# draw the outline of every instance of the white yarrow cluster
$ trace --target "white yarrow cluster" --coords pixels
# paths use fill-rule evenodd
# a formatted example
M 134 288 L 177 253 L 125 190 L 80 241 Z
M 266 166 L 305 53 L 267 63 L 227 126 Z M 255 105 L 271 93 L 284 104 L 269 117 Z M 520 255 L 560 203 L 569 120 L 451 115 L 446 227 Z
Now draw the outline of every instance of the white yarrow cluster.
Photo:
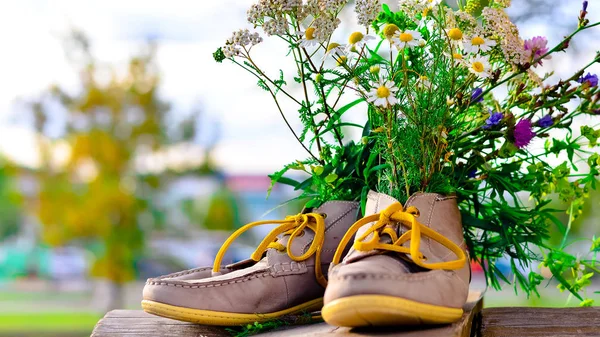
M 231 58 L 237 56 L 241 54 L 243 48 L 249 45 L 253 46 L 263 41 L 262 37 L 260 37 L 258 33 L 252 33 L 247 29 L 242 29 L 233 33 L 232 37 L 227 40 L 226 45 L 222 49 L 223 53 L 227 58 Z
M 399 5 L 399 9 L 409 15 L 409 16 L 414 18 L 418 13 L 422 13 L 426 8 L 429 8 L 429 4 L 428 1 L 420 0 L 399 0 L 398 5 Z
M 488 29 L 491 34 L 503 37 L 500 45 L 506 60 L 514 64 L 525 64 L 528 60 L 524 48 L 524 42 L 520 37 L 518 29 L 505 12 L 499 8 L 488 8 L 490 7 L 484 9 L 482 13 L 485 20 L 488 24 Z
M 284 35 L 288 30 L 288 20 L 284 17 L 276 17 L 264 22 L 262 26 L 264 31 L 268 36 L 277 35 Z
M 331 15 L 323 14 L 316 18 L 313 24 L 315 28 L 315 38 L 322 42 L 327 40 L 339 25 L 342 21 L 340 19 Z
M 357 15 L 358 23 L 363 26 L 368 27 L 370 26 L 372 22 L 376 19 L 379 13 L 380 8 L 380 4 L 379 0 L 356 0 L 355 11 Z
M 328 12 L 333 13 L 331 12 L 336 12 L 343 6 L 347 3 L 347 0 L 319 0 L 319 8 L 321 11 Z
M 280 18 L 285 14 L 297 11 L 302 8 L 302 0 L 261 0 L 257 3 L 252 5 L 247 12 L 247 18 L 249 22 L 256 25 L 266 18 Z

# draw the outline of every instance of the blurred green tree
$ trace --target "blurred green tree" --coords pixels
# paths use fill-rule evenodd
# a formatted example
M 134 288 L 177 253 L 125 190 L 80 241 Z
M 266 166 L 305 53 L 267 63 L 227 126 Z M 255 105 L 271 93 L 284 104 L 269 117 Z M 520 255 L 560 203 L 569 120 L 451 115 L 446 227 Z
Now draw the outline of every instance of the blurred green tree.
M 222 186 L 212 195 L 208 205 L 207 213 L 203 223 L 204 227 L 210 230 L 234 231 L 241 226 L 240 213 L 238 209 L 238 201 L 234 193 L 223 183 Z
M 15 179 L 14 179 L 18 173 L 15 167 L 1 158 L 0 159 L 0 242 L 18 233 L 22 219 L 22 199 L 18 192 Z
M 36 129 L 42 135 L 48 120 L 52 118 L 51 109 L 56 109 L 56 101 L 66 114 L 66 123 L 61 141 L 69 144 L 70 152 L 67 162 L 57 166 L 53 161 L 51 148 L 46 141 L 41 141 L 43 164 L 37 175 L 40 186 L 35 211 L 42 225 L 42 238 L 48 245 L 59 246 L 77 240 L 87 242 L 94 250 L 96 259 L 91 271 L 93 276 L 109 279 L 114 284 L 111 308 L 119 307 L 123 284 L 135 278 L 135 262 L 142 252 L 145 236 L 153 226 L 152 222 L 164 221 L 153 200 L 170 175 L 164 170 L 150 174 L 140 174 L 136 154 L 154 152 L 167 145 L 194 139 L 196 114 L 174 127 L 169 115 L 170 107 L 158 94 L 160 78 L 155 59 L 155 46 L 149 43 L 143 52 L 129 61 L 127 69 L 121 74 L 116 66 L 99 64 L 92 53 L 88 41 L 82 33 L 75 32 L 66 41 L 66 52 L 79 74 L 81 88 L 75 95 L 55 85 L 43 96 L 45 101 L 51 100 L 55 105 L 40 102 L 33 104 Z

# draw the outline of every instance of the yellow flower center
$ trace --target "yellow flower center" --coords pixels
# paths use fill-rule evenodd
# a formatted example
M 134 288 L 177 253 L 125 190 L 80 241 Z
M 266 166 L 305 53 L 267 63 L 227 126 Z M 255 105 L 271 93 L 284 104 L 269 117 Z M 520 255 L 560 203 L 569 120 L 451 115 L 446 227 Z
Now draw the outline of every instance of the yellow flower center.
M 385 26 L 383 30 L 383 34 L 387 37 L 385 38 L 391 39 L 399 29 L 397 25 L 393 24 L 389 24 Z
M 480 46 L 478 45 L 483 45 L 485 42 L 486 41 L 482 38 L 477 36 L 473 38 L 472 37 L 471 44 L 473 45 Z
M 458 28 L 453 28 L 448 31 L 448 36 L 453 40 L 460 40 L 463 38 L 463 34 L 461 30 Z
M 340 46 L 340 44 L 336 43 L 330 43 L 327 49 L 327 52 L 329 52 L 334 49 Z
M 479 73 L 484 71 L 484 66 L 482 62 L 476 61 L 477 62 L 473 62 L 472 67 L 476 72 L 480 72 Z
M 421 81 L 428 81 L 428 77 L 426 76 L 420 76 Z
M 456 60 L 461 60 L 463 59 L 463 55 L 459 53 L 453 53 L 453 58 Z
M 400 41 L 403 42 L 409 42 L 413 40 L 414 39 L 412 34 L 408 33 L 401 33 L 399 37 Z
M 423 11 L 422 16 L 425 17 L 429 14 L 430 10 L 429 8 L 425 8 Z
M 316 37 L 314 36 L 315 28 L 311 27 L 310 27 L 308 28 L 307 28 L 305 32 L 305 36 L 306 40 L 312 40 Z
M 346 63 L 347 61 L 347 57 L 342 55 L 341 57 L 340 55 L 340 57 L 336 59 L 337 65 L 340 66 Z
M 348 41 L 349 41 L 349 43 L 353 45 L 361 41 L 364 37 L 364 35 L 360 32 L 355 32 L 351 34 Z
M 380 86 L 377 90 L 377 96 L 380 98 L 386 98 L 390 96 L 390 90 L 385 86 Z

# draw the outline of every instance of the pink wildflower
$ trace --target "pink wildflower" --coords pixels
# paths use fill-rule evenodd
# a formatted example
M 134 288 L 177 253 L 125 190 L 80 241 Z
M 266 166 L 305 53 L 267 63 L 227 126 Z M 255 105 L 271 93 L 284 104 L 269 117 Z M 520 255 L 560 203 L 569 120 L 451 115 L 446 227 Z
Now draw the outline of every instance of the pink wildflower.
M 549 48 L 547 47 L 548 41 L 545 37 L 538 36 L 531 39 L 524 41 L 525 56 L 529 62 L 533 62 L 536 60 L 540 60 L 533 65 L 535 66 L 544 64 L 540 58 L 548 52 Z M 549 59 L 552 57 L 549 55 L 543 58 L 545 59 Z

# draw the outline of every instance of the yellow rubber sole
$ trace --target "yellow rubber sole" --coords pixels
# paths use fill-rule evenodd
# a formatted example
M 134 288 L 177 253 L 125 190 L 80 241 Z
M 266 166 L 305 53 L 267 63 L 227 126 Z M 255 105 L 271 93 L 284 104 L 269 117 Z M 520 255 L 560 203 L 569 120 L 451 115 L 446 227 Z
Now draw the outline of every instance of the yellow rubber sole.
M 377 295 L 358 295 L 349 297 L 337 299 L 324 306 L 321 313 L 324 320 L 330 325 L 348 327 L 381 326 L 404 325 L 437 324 L 444 324 L 456 322 L 462 317 L 463 313 L 462 309 L 444 307 L 421 303 L 396 297 Z
M 295 315 L 309 313 L 321 310 L 323 303 L 323 299 L 319 298 L 284 310 L 270 313 L 262 313 L 250 314 L 223 312 L 180 307 L 144 299 L 141 303 L 143 310 L 148 313 L 168 318 L 206 325 L 221 326 L 233 326 L 249 324 L 256 322 L 264 322 L 290 315 Z M 320 316 L 317 317 L 313 316 L 312 319 L 320 319 Z

